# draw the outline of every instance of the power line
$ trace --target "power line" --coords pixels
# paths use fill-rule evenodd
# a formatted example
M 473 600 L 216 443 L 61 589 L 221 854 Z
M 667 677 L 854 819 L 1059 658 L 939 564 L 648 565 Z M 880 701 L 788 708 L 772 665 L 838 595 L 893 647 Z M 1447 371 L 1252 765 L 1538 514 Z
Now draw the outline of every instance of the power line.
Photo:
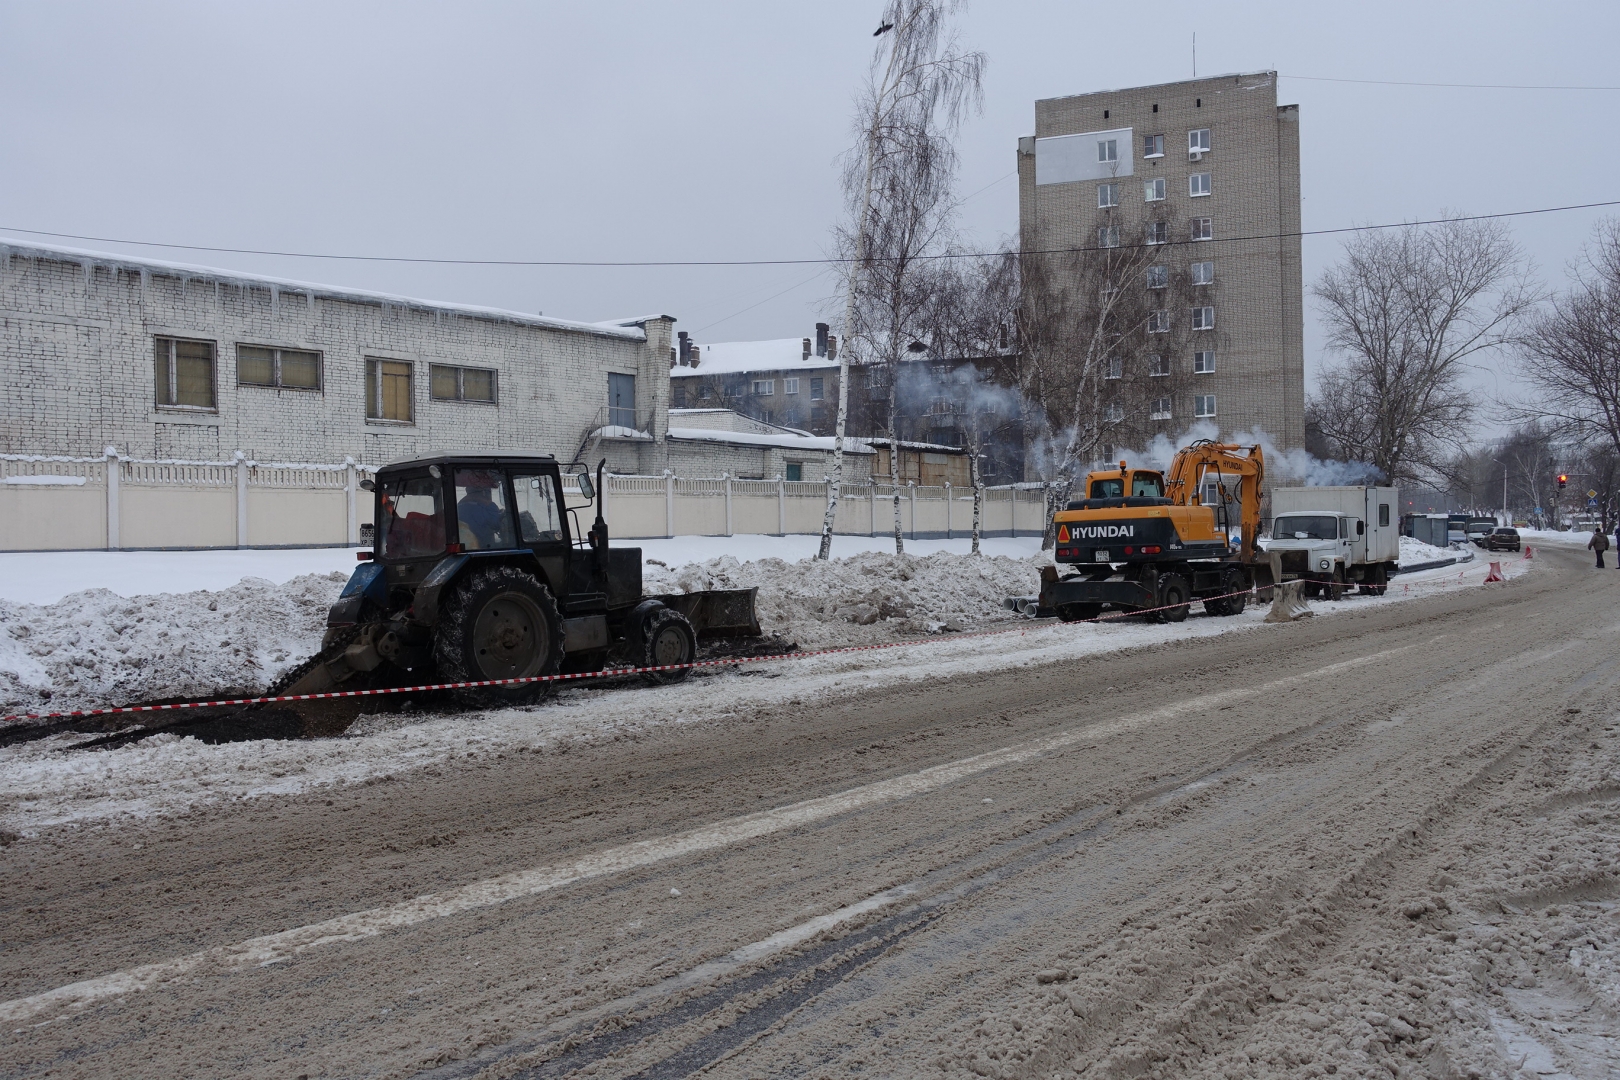
M 1 226 L 0 230 L 87 241 L 203 252 L 346 261 L 403 263 L 429 265 L 462 265 L 555 268 L 589 268 L 732 267 L 808 265 L 843 265 L 855 260 L 845 257 L 738 260 L 513 260 L 433 258 L 307 253 L 176 244 L 98 237 Z M 1207 240 L 1168 241 L 1164 246 L 1208 245 L 1336 235 L 1464 221 L 1495 220 L 1581 210 L 1620 206 L 1620 199 L 1507 212 L 1321 229 L 1244 235 Z M 911 257 L 914 262 L 972 258 L 995 258 L 1012 252 L 954 252 Z M 1027 250 L 1018 254 L 1057 254 L 1104 250 L 1100 245 Z
M 1278 77 L 1298 80 L 1368 85 L 1407 86 L 1414 87 L 1552 91 L 1620 91 L 1620 86 L 1529 85 L 1509 84 L 1475 84 L 1382 80 L 1356 79 L 1294 75 L 1279 73 Z

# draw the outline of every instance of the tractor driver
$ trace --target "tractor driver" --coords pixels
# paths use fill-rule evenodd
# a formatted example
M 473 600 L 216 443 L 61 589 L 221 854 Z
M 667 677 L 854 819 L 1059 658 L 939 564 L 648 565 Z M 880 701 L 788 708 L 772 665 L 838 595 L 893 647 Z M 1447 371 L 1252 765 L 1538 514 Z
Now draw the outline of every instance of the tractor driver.
M 457 473 L 457 487 L 465 492 L 457 502 L 457 513 L 462 543 L 472 550 L 485 550 L 510 546 L 506 531 L 506 511 L 500 493 L 500 477 L 498 473 L 481 470 L 469 470 Z

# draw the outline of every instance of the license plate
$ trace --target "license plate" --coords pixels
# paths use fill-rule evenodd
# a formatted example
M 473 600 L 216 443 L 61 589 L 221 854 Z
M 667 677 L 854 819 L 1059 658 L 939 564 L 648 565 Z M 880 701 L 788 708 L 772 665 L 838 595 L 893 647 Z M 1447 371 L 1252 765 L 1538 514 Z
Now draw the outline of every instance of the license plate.
M 1111 552 L 1106 549 L 1096 549 L 1094 552 L 1094 561 L 1100 563 L 1111 562 Z

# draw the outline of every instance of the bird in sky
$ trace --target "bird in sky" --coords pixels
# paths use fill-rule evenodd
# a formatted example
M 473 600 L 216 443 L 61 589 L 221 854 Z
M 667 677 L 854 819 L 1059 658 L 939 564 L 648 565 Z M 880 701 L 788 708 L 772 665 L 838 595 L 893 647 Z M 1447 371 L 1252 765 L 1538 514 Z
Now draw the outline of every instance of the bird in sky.
M 889 22 L 883 22 L 873 34 L 874 37 L 880 36 L 893 28 L 894 24 Z

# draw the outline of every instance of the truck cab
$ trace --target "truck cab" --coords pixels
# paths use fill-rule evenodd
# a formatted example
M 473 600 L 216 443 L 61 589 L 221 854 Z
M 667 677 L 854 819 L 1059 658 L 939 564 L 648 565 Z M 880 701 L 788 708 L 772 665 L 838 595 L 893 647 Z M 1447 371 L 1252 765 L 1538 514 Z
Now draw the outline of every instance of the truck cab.
M 1328 581 L 1346 579 L 1346 568 L 1359 563 L 1357 545 L 1364 547 L 1365 523 L 1359 518 L 1327 512 L 1297 512 L 1277 516 L 1273 521 L 1272 537 L 1266 546 L 1266 552 L 1283 554 L 1283 570 L 1311 580 Z

